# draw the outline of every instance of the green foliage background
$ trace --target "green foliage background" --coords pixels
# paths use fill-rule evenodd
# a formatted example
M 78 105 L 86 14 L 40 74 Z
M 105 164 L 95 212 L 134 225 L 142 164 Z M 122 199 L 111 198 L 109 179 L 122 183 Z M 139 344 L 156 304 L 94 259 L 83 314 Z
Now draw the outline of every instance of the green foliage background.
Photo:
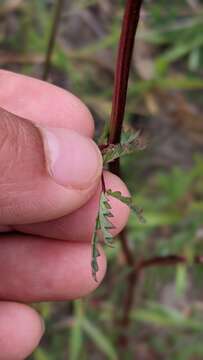
M 150 136 L 148 149 L 142 153 L 122 160 L 123 175 L 138 205 L 144 209 L 146 224 L 138 224 L 135 215 L 131 215 L 128 227 L 129 241 L 137 259 L 173 254 L 185 255 L 189 264 L 169 267 L 155 267 L 144 270 L 137 284 L 135 302 L 130 315 L 131 322 L 127 328 L 120 329 L 116 325 L 121 317 L 123 298 L 126 292 L 126 278 L 130 270 L 123 262 L 118 240 L 114 249 L 107 249 L 108 262 L 109 266 L 107 275 L 101 287 L 87 299 L 77 301 L 70 303 L 45 303 L 35 305 L 45 318 L 47 331 L 40 347 L 32 356 L 31 360 L 124 359 L 150 360 L 154 359 L 175 360 L 203 359 L 203 265 L 192 266 L 192 259 L 196 254 L 203 255 L 203 145 L 203 135 L 203 130 L 195 130 L 196 124 L 194 119 L 188 131 L 199 135 L 198 144 L 191 147 L 191 162 L 187 162 L 187 154 L 183 155 L 183 161 L 178 163 L 175 159 L 168 164 L 151 167 L 149 162 L 156 160 L 150 144 L 154 141 L 154 132 Z M 168 3 L 162 0 L 145 2 L 137 41 L 151 51 L 143 70 L 139 71 L 133 66 L 130 80 L 126 118 L 126 123 L 133 125 L 131 118 L 133 113 L 141 113 L 148 117 L 165 115 L 165 107 L 159 104 L 158 115 L 153 112 L 154 104 L 147 106 L 153 97 L 164 93 L 166 98 L 175 93 L 183 95 L 188 103 L 192 104 L 195 108 L 202 109 L 201 94 L 203 87 L 202 69 L 203 61 L 203 6 L 201 1 L 172 0 Z M 119 37 L 124 1 L 104 1 L 103 5 L 97 0 L 67 2 L 66 14 L 62 18 L 60 32 L 54 52 L 52 72 L 49 80 L 68 89 L 81 98 L 90 108 L 95 116 L 98 135 L 103 125 L 109 119 L 113 85 L 113 69 L 112 56 L 115 55 Z M 2 67 L 34 76 L 40 77 L 53 17 L 53 1 L 40 0 L 24 1 L 10 14 L 1 11 L 9 1 L 2 1 L 0 5 L 1 25 L 0 37 L 1 49 L 11 56 L 10 62 L 2 62 Z M 61 40 L 65 31 L 67 42 L 69 37 L 69 26 L 72 18 L 78 20 L 78 14 L 89 9 L 94 13 L 95 21 L 102 24 L 102 34 L 97 37 L 79 41 L 75 47 L 69 43 L 66 47 Z M 120 333 L 126 333 L 128 340 L 128 346 L 123 353 L 116 343 Z M 15 30 L 6 31 L 12 18 L 16 23 Z M 106 7 L 106 19 L 98 14 L 102 7 Z M 71 36 L 77 38 L 79 34 L 71 29 Z M 184 110 L 182 115 L 183 129 L 186 120 Z M 180 135 L 188 141 L 184 131 Z M 26 61 L 28 56 L 36 60 Z M 159 127 L 155 135 L 159 137 Z M 161 127 L 166 127 L 163 120 Z M 104 58 L 103 64 L 99 59 Z

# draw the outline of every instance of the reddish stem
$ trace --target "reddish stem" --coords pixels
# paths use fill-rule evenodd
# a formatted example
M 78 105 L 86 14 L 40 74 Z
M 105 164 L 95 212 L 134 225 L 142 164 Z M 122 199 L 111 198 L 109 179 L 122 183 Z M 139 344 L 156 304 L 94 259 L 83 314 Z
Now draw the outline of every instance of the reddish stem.
M 135 36 L 139 19 L 140 12 L 142 0 L 127 0 L 122 26 L 117 59 L 114 84 L 114 91 L 112 103 L 112 110 L 111 115 L 110 126 L 109 143 L 115 144 L 120 142 L 122 127 L 124 116 L 126 101 L 128 81 L 131 61 Z M 128 264 L 132 266 L 133 255 L 132 255 L 128 245 L 125 234 L 121 235 L 121 242 L 124 253 L 127 260 Z M 118 175 L 120 174 L 120 163 L 118 159 L 111 164 L 110 165 L 110 170 L 114 173 Z
M 153 258 L 140 260 L 136 265 L 134 268 L 136 273 L 139 271 L 140 271 L 149 267 L 158 266 L 167 266 L 179 264 L 187 264 L 188 262 L 187 258 L 185 256 L 179 255 L 170 255 L 166 256 L 158 256 Z M 203 256 L 196 256 L 193 261 L 193 263 L 198 264 L 203 264 Z
M 139 19 L 140 11 L 142 0 L 128 0 L 126 6 L 124 15 L 120 40 L 119 45 L 116 68 L 114 84 L 114 90 L 111 116 L 110 129 L 109 143 L 119 143 L 120 141 L 121 134 L 126 102 L 127 91 L 129 74 L 135 36 Z
M 120 240 L 123 253 L 125 257 L 125 261 L 130 267 L 134 267 L 134 256 L 130 248 L 129 248 L 127 236 L 127 228 L 125 228 L 120 234 Z
M 103 193 L 106 193 L 106 188 L 104 176 L 104 174 L 102 171 L 101 181 L 102 185 L 102 189 Z
M 114 90 L 112 104 L 112 108 L 110 124 L 109 144 L 115 144 L 120 142 L 123 121 L 124 117 L 127 93 L 128 81 L 134 43 L 135 34 L 137 29 L 142 1 L 143 0 L 128 0 L 126 4 L 121 33 L 118 52 L 114 84 Z M 134 290 L 137 279 L 137 273 L 129 273 L 128 278 L 127 291 L 124 300 L 122 318 L 120 323 L 122 331 L 129 325 L 129 314 L 133 305 L 134 295 Z M 122 248 L 127 264 L 132 267 L 134 266 L 134 256 L 129 246 L 127 236 L 126 230 L 120 234 L 120 239 Z M 110 168 L 112 172 L 118 175 L 120 174 L 120 163 L 118 158 L 111 164 Z M 127 343 L 127 339 L 126 335 L 121 334 L 118 340 L 119 346 L 126 347 Z

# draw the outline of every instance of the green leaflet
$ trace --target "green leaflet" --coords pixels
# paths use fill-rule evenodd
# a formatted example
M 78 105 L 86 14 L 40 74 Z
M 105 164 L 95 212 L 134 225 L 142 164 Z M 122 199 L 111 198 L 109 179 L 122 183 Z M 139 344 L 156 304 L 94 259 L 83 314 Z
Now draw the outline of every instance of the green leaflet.
M 110 207 L 109 201 L 106 197 L 104 193 L 104 192 L 101 193 L 100 202 L 100 207 L 99 216 L 100 228 L 102 232 L 102 234 L 104 238 L 105 243 L 109 246 L 112 246 L 113 240 L 113 238 L 109 230 L 114 228 L 114 226 L 110 221 L 108 218 L 113 217 L 113 216 L 110 210 L 111 210 L 111 205 Z
M 96 223 L 94 231 L 92 238 L 92 262 L 91 260 L 92 274 L 93 278 L 97 281 L 97 279 L 96 275 L 99 269 L 97 259 L 100 254 L 98 248 L 99 237 L 98 234 L 98 230 L 101 230 L 105 242 L 108 246 L 112 246 L 113 242 L 113 238 L 109 230 L 114 228 L 114 225 L 110 222 L 109 218 L 113 217 L 112 213 L 111 212 L 111 207 L 109 201 L 105 195 L 105 194 L 102 190 L 100 197 L 99 205 L 99 209 L 96 221 Z
M 129 130 L 130 131 L 122 131 L 121 138 L 121 144 L 124 144 L 131 143 L 137 139 L 140 135 L 140 130 L 135 132 L 133 132 Z
M 98 234 L 98 230 L 101 230 L 103 237 L 104 241 L 107 245 L 112 247 L 113 243 L 113 237 L 109 230 L 114 228 L 114 226 L 109 219 L 113 217 L 113 215 L 111 212 L 111 206 L 108 199 L 106 195 L 111 196 L 119 200 L 124 203 L 132 209 L 136 214 L 140 222 L 144 223 L 145 220 L 142 214 L 142 209 L 139 209 L 135 204 L 132 198 L 123 196 L 119 191 L 113 192 L 110 188 L 105 194 L 102 190 L 100 197 L 99 206 L 99 210 L 97 216 L 96 223 L 94 231 L 92 238 L 92 259 L 91 263 L 92 271 L 92 275 L 95 281 L 98 281 L 96 276 L 99 269 L 98 263 L 97 259 L 100 254 L 98 248 L 99 237 Z
M 96 275 L 99 269 L 97 259 L 98 255 L 99 257 L 100 255 L 98 248 L 98 244 L 99 240 L 98 235 L 97 233 L 100 228 L 99 211 L 96 219 L 96 223 L 94 231 L 92 238 L 92 258 L 91 263 L 92 271 L 92 275 L 95 281 L 97 282 L 97 278 Z
M 135 134 L 129 133 L 124 133 L 122 142 L 118 144 L 111 144 L 106 147 L 102 150 L 103 160 L 104 165 L 105 165 L 123 156 L 131 154 L 138 150 L 142 150 L 144 146 L 140 140 L 139 136 L 140 132 L 136 132 Z
M 108 191 L 107 189 L 107 194 L 119 200 L 124 203 L 132 209 L 136 214 L 138 219 L 141 223 L 145 223 L 145 220 L 143 214 L 143 210 L 138 207 L 137 206 L 134 201 L 132 197 L 126 197 L 121 194 L 121 192 L 117 191 L 113 192 L 110 188 Z
M 97 273 L 99 270 L 98 262 L 98 258 L 100 255 L 98 248 L 98 244 L 99 240 L 98 231 L 100 230 L 102 234 L 105 243 L 109 246 L 113 246 L 113 238 L 110 232 L 114 227 L 109 218 L 113 217 L 113 214 L 111 212 L 111 207 L 108 199 L 106 195 L 109 195 L 116 198 L 124 203 L 134 210 L 140 222 L 145 222 L 144 218 L 142 214 L 142 210 L 138 208 L 130 197 L 125 197 L 119 192 L 114 192 L 111 190 L 109 190 L 105 193 L 103 190 L 101 193 L 99 203 L 99 210 L 97 215 L 95 227 L 94 232 L 92 238 L 92 259 L 91 261 L 92 275 L 95 281 L 97 281 Z M 122 138 L 121 143 L 117 144 L 111 144 L 107 146 L 102 150 L 103 160 L 104 165 L 109 163 L 120 157 L 134 152 L 143 148 L 143 144 L 141 143 L 139 137 L 140 133 L 139 131 L 135 133 L 130 132 L 126 132 L 122 133 Z

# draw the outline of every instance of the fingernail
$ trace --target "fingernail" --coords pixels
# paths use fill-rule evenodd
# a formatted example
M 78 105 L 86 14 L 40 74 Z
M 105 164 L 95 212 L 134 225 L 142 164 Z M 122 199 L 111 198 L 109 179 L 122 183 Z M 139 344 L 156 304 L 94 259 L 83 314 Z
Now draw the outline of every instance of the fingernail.
M 84 189 L 90 187 L 95 180 L 100 176 L 102 169 L 102 159 L 101 154 L 96 144 L 90 139 L 79 134 L 72 130 L 57 128 L 40 128 L 39 129 L 41 133 L 43 141 L 46 160 L 48 170 L 55 182 L 66 187 L 72 187 L 76 189 Z

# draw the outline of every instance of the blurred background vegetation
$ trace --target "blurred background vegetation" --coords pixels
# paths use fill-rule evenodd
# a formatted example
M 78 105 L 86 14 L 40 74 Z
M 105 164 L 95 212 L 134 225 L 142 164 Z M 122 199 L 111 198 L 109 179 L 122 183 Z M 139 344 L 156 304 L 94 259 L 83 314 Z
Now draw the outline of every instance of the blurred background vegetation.
M 202 114 L 203 66 L 203 4 L 201 0 L 172 0 L 168 2 L 161 0 L 146 0 L 143 5 L 132 65 L 125 122 L 132 128 L 142 128 L 149 144 L 146 150 L 122 161 L 123 176 L 137 202 L 144 210 L 146 224 L 139 224 L 134 214 L 130 218 L 127 235 L 138 262 L 152 257 L 174 255 L 186 256 L 187 264 L 174 264 L 170 266 L 155 266 L 144 269 L 134 281 L 133 286 L 135 293 L 126 322 L 123 312 L 127 301 L 129 275 L 132 270 L 126 265 L 118 240 L 114 249 L 107 249 L 108 261 L 108 271 L 102 286 L 87 299 L 66 303 L 45 303 L 36 305 L 46 320 L 47 332 L 38 350 L 31 356 L 31 360 L 123 359 L 152 360 L 198 360 L 203 358 L 203 265 L 191 265 L 195 255 L 203 255 L 203 118 Z M 49 77 L 49 81 L 71 91 L 82 99 L 90 108 L 95 118 L 98 137 L 104 124 L 110 116 L 115 60 L 125 0 L 64 0 L 63 8 Z M 52 0 L 0 0 L 0 67 L 41 78 L 44 70 L 44 62 L 56 1 Z

